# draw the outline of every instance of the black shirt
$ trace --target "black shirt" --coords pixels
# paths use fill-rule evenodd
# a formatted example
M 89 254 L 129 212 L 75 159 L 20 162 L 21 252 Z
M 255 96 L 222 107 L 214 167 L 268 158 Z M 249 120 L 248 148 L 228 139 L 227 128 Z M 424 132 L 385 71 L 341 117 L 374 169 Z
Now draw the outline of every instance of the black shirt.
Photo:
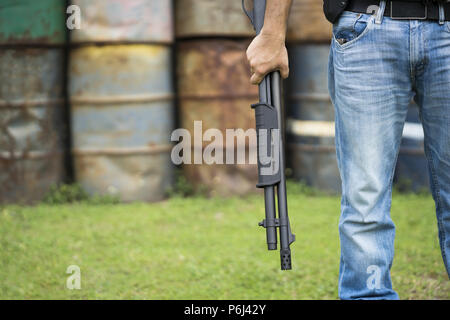
M 349 0 L 323 0 L 323 7 L 326 18 L 332 23 L 334 23 L 343 11 L 344 11 L 348 4 Z

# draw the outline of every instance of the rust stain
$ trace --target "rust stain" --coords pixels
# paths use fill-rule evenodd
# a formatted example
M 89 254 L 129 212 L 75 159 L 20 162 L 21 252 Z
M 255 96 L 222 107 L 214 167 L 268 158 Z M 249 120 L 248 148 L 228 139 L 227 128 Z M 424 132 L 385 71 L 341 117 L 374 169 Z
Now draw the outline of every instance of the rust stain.
M 238 95 L 245 95 L 252 94 L 257 96 L 257 87 L 252 85 L 249 80 L 251 76 L 245 53 L 250 41 L 246 40 L 196 40 L 181 42 L 178 47 L 178 58 L 177 79 L 179 79 L 179 91 L 181 96 L 186 95 L 197 95 L 212 96 L 216 95 L 232 97 Z
M 250 84 L 250 72 L 245 55 L 245 51 L 249 43 L 248 40 L 237 41 L 223 40 L 201 40 L 199 41 L 187 41 L 180 43 L 178 53 L 178 65 L 177 74 L 179 86 L 178 86 L 180 98 L 179 105 L 181 116 L 182 126 L 192 131 L 193 122 L 198 119 L 203 121 L 204 130 L 211 128 L 217 128 L 221 130 L 241 128 L 245 130 L 254 127 L 254 114 L 249 106 L 257 100 L 257 87 Z
M 225 135 L 226 129 L 242 129 L 246 130 L 255 127 L 254 112 L 249 106 L 258 100 L 258 88 L 250 83 L 250 72 L 245 53 L 250 40 L 186 40 L 178 43 L 177 71 L 180 119 L 182 127 L 188 129 L 193 136 L 193 121 L 203 120 L 203 132 L 211 128 L 217 128 Z M 240 166 L 233 165 L 193 166 L 185 166 L 185 171 L 190 180 L 196 185 L 206 185 L 212 194 L 224 195 L 252 193 L 256 190 L 257 171 L 255 166 L 249 164 Z

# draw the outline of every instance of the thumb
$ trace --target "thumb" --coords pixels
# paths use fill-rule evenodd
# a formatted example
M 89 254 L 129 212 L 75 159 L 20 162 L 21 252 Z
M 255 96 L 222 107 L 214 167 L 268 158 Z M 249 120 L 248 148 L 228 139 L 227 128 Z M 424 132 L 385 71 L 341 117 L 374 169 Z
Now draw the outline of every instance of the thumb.
M 281 77 L 284 79 L 288 78 L 289 74 L 289 67 L 286 65 L 282 65 L 279 70 L 280 70 Z

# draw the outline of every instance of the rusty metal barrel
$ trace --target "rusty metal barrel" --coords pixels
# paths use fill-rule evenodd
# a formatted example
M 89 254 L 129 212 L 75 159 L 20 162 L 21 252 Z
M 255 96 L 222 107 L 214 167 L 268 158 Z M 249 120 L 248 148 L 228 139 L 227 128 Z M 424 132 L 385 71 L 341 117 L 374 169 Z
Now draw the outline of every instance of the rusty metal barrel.
M 255 33 L 249 19 L 243 14 L 241 1 L 205 0 L 183 0 L 175 2 L 176 8 L 176 34 L 177 38 L 209 37 L 253 37 Z M 331 39 L 331 25 L 326 19 L 323 13 L 323 6 L 322 2 L 315 0 L 297 0 L 293 1 L 288 24 L 287 36 L 288 42 L 315 41 L 326 41 Z M 247 0 L 245 2 L 247 6 L 251 6 L 253 1 Z
M 307 43 L 327 42 L 331 39 L 332 31 L 332 26 L 325 17 L 323 11 L 323 2 L 316 0 L 295 0 L 292 4 L 288 23 L 287 36 L 287 41 L 290 43 L 309 42 Z
M 169 44 L 172 40 L 172 16 L 171 1 L 165 0 L 148 1 L 142 0 L 107 0 L 92 1 L 74 0 L 73 3 L 79 5 L 83 13 L 83 29 L 72 32 L 69 71 L 69 91 L 72 115 L 72 132 L 75 178 L 90 195 L 115 195 L 123 201 L 157 201 L 163 199 L 173 180 L 173 170 L 170 154 L 171 149 L 170 136 L 174 126 L 174 93 L 172 77 L 172 49 Z
M 219 37 L 223 36 L 230 37 L 250 37 L 254 35 L 254 30 L 249 20 L 243 12 L 241 1 L 205 0 L 184 0 L 175 2 L 176 14 L 176 38 L 207 37 Z
M 399 189 L 406 191 L 421 191 L 429 189 L 429 177 L 427 161 L 424 152 L 424 131 L 420 119 L 418 106 L 412 102 L 409 108 L 407 117 L 403 132 L 402 140 L 396 168 L 395 178 L 395 182 Z
M 222 135 L 220 141 L 213 141 L 222 151 L 222 158 L 209 165 L 202 160 L 202 164 L 184 164 L 183 169 L 188 181 L 197 187 L 204 186 L 212 195 L 224 195 L 243 194 L 254 192 L 257 179 L 256 158 L 256 134 L 246 130 L 255 128 L 254 113 L 249 106 L 258 100 L 257 87 L 250 84 L 250 73 L 245 54 L 251 38 L 255 33 L 248 17 L 243 13 L 241 1 L 199 0 L 184 0 L 175 2 L 176 22 L 177 52 L 178 113 L 181 127 L 189 130 L 194 142 L 194 122 L 201 123 L 203 133 L 207 133 L 211 129 L 217 129 Z M 191 153 L 203 154 L 211 145 L 211 141 L 201 141 L 192 146 Z M 236 133 L 239 138 L 232 138 L 227 142 L 227 131 Z M 237 160 L 239 151 L 244 159 Z M 241 129 L 241 135 L 237 130 Z
M 189 181 L 198 186 L 207 186 L 209 191 L 213 194 L 221 195 L 242 194 L 254 191 L 257 178 L 256 162 L 252 164 L 251 157 L 255 158 L 255 151 L 256 141 L 249 136 L 245 139 L 237 140 L 227 144 L 226 137 L 227 130 L 242 129 L 244 132 L 255 127 L 254 113 L 249 106 L 258 99 L 257 87 L 250 84 L 250 74 L 245 55 L 249 40 L 206 39 L 208 40 L 186 40 L 178 43 L 177 58 L 177 74 L 179 101 L 178 105 L 180 122 L 181 127 L 189 130 L 194 142 L 194 121 L 201 121 L 203 134 L 209 129 L 219 129 L 223 136 L 222 141 L 216 141 L 224 151 L 224 158 L 227 151 L 237 153 L 237 147 L 245 149 L 246 161 L 240 164 L 236 164 L 237 160 L 232 164 L 185 164 L 184 170 Z M 201 152 L 212 142 L 201 139 L 201 145 L 192 146 L 192 155 L 197 147 Z
M 0 3 L 0 203 L 31 203 L 41 200 L 51 187 L 62 182 L 66 174 L 64 160 L 67 124 L 65 110 L 65 81 L 64 75 L 66 34 L 65 21 L 65 2 L 58 0 L 5 0 Z
M 327 65 L 329 50 L 329 44 L 300 44 L 290 46 L 289 50 L 291 67 L 290 77 L 287 82 L 287 92 L 288 118 L 287 122 L 288 140 L 288 167 L 292 169 L 294 179 L 302 181 L 309 185 L 322 190 L 338 193 L 341 189 L 340 177 L 337 165 L 334 137 L 334 109 L 327 89 Z

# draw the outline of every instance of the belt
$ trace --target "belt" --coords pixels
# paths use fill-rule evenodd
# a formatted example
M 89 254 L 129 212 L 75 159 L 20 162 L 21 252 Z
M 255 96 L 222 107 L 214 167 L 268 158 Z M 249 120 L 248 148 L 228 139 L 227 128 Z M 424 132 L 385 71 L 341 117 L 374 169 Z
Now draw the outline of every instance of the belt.
M 393 19 L 411 19 L 434 20 L 439 20 L 439 6 L 437 2 L 431 0 L 417 1 L 394 0 L 392 1 L 388 0 L 386 4 L 384 15 L 392 18 Z M 345 10 L 361 13 L 366 13 L 373 14 L 373 10 L 370 9 L 380 5 L 380 0 L 350 0 Z M 450 21 L 450 2 L 443 3 L 444 12 L 445 16 L 444 21 Z

